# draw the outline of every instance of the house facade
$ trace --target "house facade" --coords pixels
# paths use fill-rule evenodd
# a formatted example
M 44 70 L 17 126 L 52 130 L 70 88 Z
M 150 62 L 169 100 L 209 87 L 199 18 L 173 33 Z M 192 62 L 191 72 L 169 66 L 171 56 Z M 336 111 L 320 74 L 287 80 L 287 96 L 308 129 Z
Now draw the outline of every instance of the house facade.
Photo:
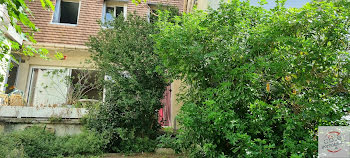
M 40 1 L 34 1 L 28 2 L 28 6 L 31 10 L 33 14 L 32 22 L 40 29 L 34 35 L 34 39 L 38 42 L 35 44 L 24 42 L 24 45 L 30 45 L 36 49 L 45 48 L 49 51 L 48 59 L 42 59 L 39 55 L 27 56 L 19 53 L 15 56 L 19 56 L 18 65 L 16 69 L 16 75 L 12 75 L 11 81 L 13 81 L 13 89 L 20 93 L 22 102 L 20 106 L 31 107 L 66 107 L 70 104 L 68 96 L 70 94 L 71 86 L 74 82 L 67 84 L 67 77 L 78 77 L 77 74 L 81 74 L 83 70 L 89 70 L 93 74 L 94 70 L 93 63 L 89 62 L 90 53 L 85 45 L 90 36 L 97 34 L 100 28 L 98 21 L 106 21 L 111 20 L 116 16 L 123 16 L 126 18 L 129 13 L 135 13 L 149 19 L 151 9 L 159 4 L 175 6 L 182 12 L 184 0 L 149 0 L 136 6 L 131 0 L 51 0 L 55 7 L 54 11 L 43 9 Z M 163 125 L 172 126 L 174 118 L 179 108 L 180 107 L 170 105 L 175 103 L 175 99 L 172 99 L 173 93 L 173 87 L 178 89 L 179 85 L 171 84 L 165 93 L 165 98 L 161 101 L 168 106 L 161 110 L 164 123 Z M 94 101 L 101 98 L 96 95 L 102 88 L 97 89 L 92 89 L 87 92 L 85 98 L 78 98 L 84 101 Z M 59 52 L 63 54 L 62 59 L 57 59 L 54 52 Z M 91 77 L 86 80 L 93 80 Z M 12 92 L 3 92 L 7 94 Z

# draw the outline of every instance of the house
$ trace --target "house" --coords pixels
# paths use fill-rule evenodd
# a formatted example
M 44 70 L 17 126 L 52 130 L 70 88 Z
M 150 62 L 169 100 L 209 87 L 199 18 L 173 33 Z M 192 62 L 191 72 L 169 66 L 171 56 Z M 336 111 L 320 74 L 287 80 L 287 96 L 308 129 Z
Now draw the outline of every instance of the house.
M 158 4 L 171 5 L 179 8 L 183 12 L 183 0 L 149 0 L 136 6 L 131 0 L 51 0 L 56 9 L 53 11 L 44 10 L 39 0 L 28 2 L 28 6 L 33 14 L 32 22 L 39 28 L 39 32 L 35 32 L 34 37 L 37 43 L 35 44 L 24 42 L 24 45 L 30 45 L 36 49 L 45 48 L 49 51 L 48 60 L 46 60 L 37 55 L 33 56 L 28 56 L 18 53 L 13 56 L 18 57 L 15 68 L 11 70 L 11 74 L 6 77 L 6 82 L 2 83 L 3 93 L 7 94 L 15 92 L 21 94 L 21 100 L 22 108 L 17 105 L 7 106 L 0 106 L 0 118 L 8 117 L 21 118 L 26 117 L 35 118 L 39 117 L 44 118 L 60 116 L 71 119 L 77 119 L 86 112 L 83 108 L 71 108 L 74 102 L 69 96 L 74 85 L 78 83 L 77 79 L 85 74 L 90 74 L 85 79 L 90 82 L 95 81 L 94 74 L 93 64 L 88 62 L 90 55 L 88 49 L 85 45 L 91 35 L 96 35 L 100 28 L 97 20 L 105 21 L 112 20 L 114 16 L 123 16 L 126 18 L 128 14 L 135 13 L 146 18 L 150 18 L 150 13 Z M 165 123 L 162 125 L 172 126 L 175 115 L 179 108 L 170 105 L 176 101 L 170 97 L 174 96 L 171 84 L 165 93 L 165 98 L 161 101 L 167 105 L 162 110 L 162 119 Z M 102 96 L 95 95 L 103 88 L 90 87 L 90 90 L 83 89 L 86 98 L 74 98 L 83 101 L 94 101 Z M 64 55 L 61 59 L 55 58 L 55 52 L 59 52 Z M 14 89 L 6 91 L 6 83 Z

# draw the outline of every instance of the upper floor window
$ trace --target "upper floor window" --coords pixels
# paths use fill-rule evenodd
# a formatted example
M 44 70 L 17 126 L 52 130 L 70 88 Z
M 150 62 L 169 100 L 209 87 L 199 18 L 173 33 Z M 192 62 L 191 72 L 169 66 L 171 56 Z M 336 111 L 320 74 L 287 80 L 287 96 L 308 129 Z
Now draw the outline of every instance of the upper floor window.
M 117 17 L 121 15 L 122 13 L 123 15 L 124 7 L 116 6 L 112 7 L 107 7 L 106 9 L 105 18 L 106 22 L 113 20 L 113 17 Z
M 126 18 L 127 8 L 127 3 L 117 2 L 112 2 L 106 1 L 108 2 L 105 2 L 103 7 L 102 22 L 107 22 L 113 20 L 114 17 L 124 16 L 124 18 Z
M 79 12 L 79 0 L 56 0 L 55 13 L 54 11 L 53 21 L 51 22 L 56 23 L 73 24 L 77 24 Z

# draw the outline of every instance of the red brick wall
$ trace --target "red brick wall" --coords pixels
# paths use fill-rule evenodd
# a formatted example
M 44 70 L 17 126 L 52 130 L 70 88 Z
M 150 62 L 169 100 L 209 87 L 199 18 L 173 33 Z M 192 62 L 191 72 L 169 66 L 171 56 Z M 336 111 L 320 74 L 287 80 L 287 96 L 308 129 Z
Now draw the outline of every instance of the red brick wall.
M 80 10 L 78 20 L 78 25 L 74 26 L 66 25 L 55 24 L 51 24 L 53 13 L 53 11 L 47 11 L 43 9 L 39 0 L 28 3 L 30 8 L 33 13 L 34 17 L 32 20 L 35 24 L 41 31 L 35 33 L 34 37 L 38 42 L 45 43 L 63 44 L 78 45 L 85 45 L 90 35 L 95 35 L 98 31 L 100 27 L 97 23 L 97 20 L 101 19 L 102 14 L 103 0 L 81 0 L 80 6 Z M 133 13 L 135 10 L 138 15 L 148 15 L 148 7 L 143 4 L 136 6 L 129 0 L 127 8 L 128 12 Z M 183 0 L 148 0 L 148 2 L 153 3 L 157 3 L 168 4 L 173 5 L 178 7 L 181 12 L 183 9 Z M 56 0 L 52 0 L 53 4 L 55 5 Z

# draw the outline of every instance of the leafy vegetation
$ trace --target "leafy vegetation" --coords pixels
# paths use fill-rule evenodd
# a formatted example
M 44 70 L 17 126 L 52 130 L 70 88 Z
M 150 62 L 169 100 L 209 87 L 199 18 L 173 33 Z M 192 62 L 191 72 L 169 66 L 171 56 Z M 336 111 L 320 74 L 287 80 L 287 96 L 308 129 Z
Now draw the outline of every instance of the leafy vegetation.
M 103 85 L 105 88 L 105 98 L 104 103 L 98 106 L 94 111 L 90 110 L 90 113 L 86 120 L 88 127 L 95 129 L 100 132 L 106 132 L 106 136 L 109 141 L 107 148 L 108 151 L 119 152 L 138 152 L 153 151 L 156 145 L 156 140 L 160 126 L 158 122 L 158 111 L 162 106 L 160 101 L 163 97 L 166 85 L 164 78 L 156 72 L 157 66 L 161 64 L 158 57 L 153 51 L 153 41 L 150 37 L 150 34 L 154 34 L 156 30 L 152 24 L 147 22 L 144 18 L 133 15 L 131 15 L 126 22 L 122 16 L 111 22 L 103 25 L 108 28 L 100 30 L 97 36 L 91 37 L 88 45 L 93 53 L 92 58 L 102 75 Z
M 36 41 L 33 37 L 33 34 L 39 30 L 35 25 L 30 19 L 32 13 L 28 7 L 27 2 L 29 1 L 17 0 L 1 0 L 0 4 L 6 8 L 8 15 L 2 17 L 2 21 L 8 18 L 10 25 L 14 27 L 16 31 L 23 39 L 23 40 L 28 41 L 32 43 L 36 43 Z M 35 54 L 39 55 L 42 59 L 47 59 L 48 50 L 43 48 L 36 49 L 29 45 L 24 46 L 20 46 L 17 42 L 5 37 L 5 35 L 1 29 L 0 32 L 0 60 L 8 61 L 9 59 L 4 57 L 10 55 L 10 50 L 17 50 L 21 51 L 25 55 L 32 56 Z M 50 0 L 40 0 L 43 8 L 47 10 L 54 10 L 54 6 Z M 58 51 L 55 56 L 58 60 L 64 56 Z M 0 75 L 0 81 L 4 81 L 4 76 Z M 23 31 L 23 25 L 28 31 Z M 5 29 L 8 29 L 7 26 L 4 26 Z
M 251 6 L 249 2 L 233 0 L 228 3 L 221 4 L 218 10 L 211 10 L 207 13 L 197 11 L 170 20 L 166 12 L 160 15 L 158 25 L 160 32 L 154 36 L 155 46 L 155 52 L 159 55 L 170 78 L 182 80 L 187 86 L 180 100 L 184 103 L 179 119 L 182 128 L 179 135 L 182 145 L 191 157 L 311 157 L 317 154 L 317 127 L 321 125 L 347 125 L 341 118 L 349 112 L 350 92 L 350 68 L 349 41 L 350 15 L 349 2 L 316 2 L 310 3 L 299 9 L 294 8 L 288 9 L 284 8 L 283 1 L 278 2 L 277 7 L 271 10 L 266 10 L 262 7 Z
M 33 158 L 65 157 L 69 156 L 90 155 L 95 155 L 102 154 L 103 148 L 106 143 L 102 136 L 92 131 L 85 131 L 82 133 L 77 135 L 60 137 L 54 135 L 54 133 L 48 131 L 43 128 L 34 126 L 34 127 L 27 128 L 24 130 L 6 134 L 2 133 L 0 135 L 0 157 L 19 158 L 24 158 L 28 157 Z

